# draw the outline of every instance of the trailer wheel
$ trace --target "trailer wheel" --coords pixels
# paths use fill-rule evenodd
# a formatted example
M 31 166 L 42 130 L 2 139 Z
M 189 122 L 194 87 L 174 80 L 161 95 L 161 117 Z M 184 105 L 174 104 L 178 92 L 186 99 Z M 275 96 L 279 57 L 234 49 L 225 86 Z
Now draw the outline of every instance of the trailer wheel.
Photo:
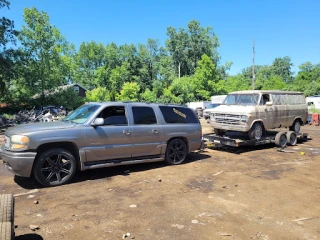
M 249 138 L 252 139 L 259 140 L 263 137 L 264 133 L 264 128 L 262 124 L 263 123 L 257 122 L 255 123 L 254 123 L 248 134 L 249 134 Z
M 221 136 L 225 135 L 226 132 L 220 129 L 218 129 L 214 128 L 214 133 L 219 136 Z
M 289 131 L 289 133 L 288 131 L 286 135 L 287 139 L 287 145 L 292 146 L 296 145 L 297 143 L 297 136 L 295 132 L 293 131 Z
M 1 223 L 0 221 L 0 239 L 3 240 L 13 240 L 14 238 L 14 233 L 13 224 L 10 222 L 3 222 Z
M 287 135 L 283 132 L 279 132 L 276 134 L 275 141 L 275 145 L 278 147 L 284 148 L 286 146 L 287 142 Z
M 1 195 L 0 196 L 0 223 L 5 222 L 11 222 L 13 225 L 14 221 L 14 199 L 12 194 L 3 194 Z

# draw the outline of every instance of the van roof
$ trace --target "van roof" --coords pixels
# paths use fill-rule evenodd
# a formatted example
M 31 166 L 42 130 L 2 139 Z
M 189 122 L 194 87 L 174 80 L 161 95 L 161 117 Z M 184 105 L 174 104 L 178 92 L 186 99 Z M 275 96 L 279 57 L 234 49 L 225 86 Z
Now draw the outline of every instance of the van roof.
M 275 93 L 282 94 L 280 93 L 285 94 L 302 94 L 302 92 L 290 91 L 273 90 L 246 90 L 244 91 L 237 91 L 229 93 L 230 94 L 253 94 L 257 93 L 255 94 L 263 93 L 261 94 L 267 93 L 271 94 Z

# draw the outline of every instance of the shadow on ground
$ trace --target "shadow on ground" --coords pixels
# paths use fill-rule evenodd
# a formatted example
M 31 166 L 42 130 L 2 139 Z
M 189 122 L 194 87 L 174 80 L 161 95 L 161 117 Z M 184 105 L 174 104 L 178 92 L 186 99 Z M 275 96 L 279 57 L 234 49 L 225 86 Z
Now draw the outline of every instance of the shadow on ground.
M 23 235 L 17 236 L 13 239 L 18 240 L 43 240 L 43 237 L 39 236 L 41 235 L 35 234 L 25 234 Z
M 147 163 L 137 164 L 122 166 L 109 167 L 97 169 L 89 170 L 82 172 L 78 171 L 73 178 L 68 184 L 72 184 L 89 180 L 97 180 L 101 179 L 110 178 L 119 175 L 129 175 L 133 172 L 140 172 L 158 168 L 167 167 L 169 166 L 164 162 L 154 162 L 152 163 Z M 42 186 L 37 183 L 33 177 L 29 178 L 20 177 L 15 175 L 14 180 L 17 184 L 23 188 L 28 189 L 42 188 Z M 183 164 L 187 164 L 193 162 L 207 159 L 211 156 L 204 153 L 190 153 L 187 158 Z

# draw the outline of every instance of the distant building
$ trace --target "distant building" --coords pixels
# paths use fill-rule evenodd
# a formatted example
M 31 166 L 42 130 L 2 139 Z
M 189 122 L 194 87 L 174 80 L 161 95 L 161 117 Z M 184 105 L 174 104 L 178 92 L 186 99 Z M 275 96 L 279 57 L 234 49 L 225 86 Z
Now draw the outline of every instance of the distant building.
M 61 90 L 66 90 L 68 88 L 73 87 L 73 88 L 78 94 L 78 96 L 85 97 L 86 97 L 86 93 L 87 89 L 81 85 L 77 83 L 72 83 L 74 84 L 63 85 L 56 88 L 52 90 L 45 90 L 44 93 L 45 96 L 53 94 L 59 92 Z M 36 99 L 41 97 L 41 92 L 40 94 L 36 94 L 31 98 Z

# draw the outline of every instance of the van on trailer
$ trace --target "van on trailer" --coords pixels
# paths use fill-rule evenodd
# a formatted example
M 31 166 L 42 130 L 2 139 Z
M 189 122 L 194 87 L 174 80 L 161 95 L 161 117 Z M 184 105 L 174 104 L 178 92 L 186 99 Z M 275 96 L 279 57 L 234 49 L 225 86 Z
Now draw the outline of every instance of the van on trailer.
M 308 109 L 305 98 L 301 92 L 258 90 L 254 90 L 250 91 L 241 91 L 229 93 L 228 95 L 222 104 L 214 109 L 210 115 L 210 123 L 217 135 L 224 135 L 227 131 L 244 132 L 248 133 L 250 139 L 254 139 L 258 140 L 262 138 L 266 130 L 281 127 L 289 127 L 291 131 L 298 133 L 300 132 L 300 126 L 307 122 L 308 114 Z

